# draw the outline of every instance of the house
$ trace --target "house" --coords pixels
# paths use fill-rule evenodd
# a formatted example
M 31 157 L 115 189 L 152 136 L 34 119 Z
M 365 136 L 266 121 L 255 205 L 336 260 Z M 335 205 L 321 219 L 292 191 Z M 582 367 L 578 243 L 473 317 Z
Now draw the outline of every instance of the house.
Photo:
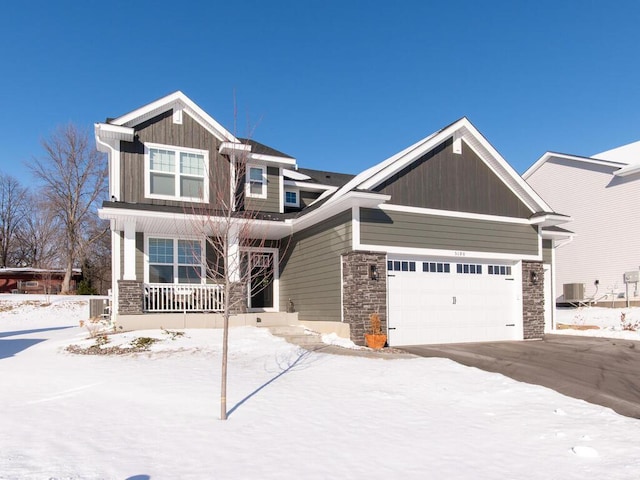
M 634 283 L 625 284 L 624 275 L 628 272 L 635 272 L 635 280 L 640 266 L 640 260 L 635 233 L 640 232 L 640 216 L 635 209 L 634 200 L 640 192 L 640 141 L 588 157 L 552 152 L 546 152 L 523 174 L 523 178 L 554 208 L 571 216 L 572 240 L 563 241 L 555 253 L 555 259 L 557 284 L 554 290 L 554 298 L 559 302 L 597 301 L 600 305 L 613 306 L 624 306 L 627 300 L 639 300 L 637 279 Z
M 56 294 L 60 292 L 61 287 L 65 274 L 65 270 L 55 269 L 42 269 L 26 267 L 18 267 L 14 268 L 0 268 L 0 293 L 33 294 Z M 81 269 L 74 269 L 71 280 L 71 291 L 75 290 L 78 283 L 82 278 Z
M 539 338 L 552 324 L 552 310 L 543 298 L 551 293 L 551 264 L 558 235 L 552 229 L 570 219 L 554 212 L 464 117 L 355 176 L 300 168 L 295 158 L 254 141 L 235 137 L 180 91 L 94 127 L 97 147 L 109 155 L 110 199 L 99 211 L 100 217 L 111 221 L 113 261 L 113 319 L 126 328 L 220 326 L 220 286 L 202 274 L 211 256 L 206 231 L 194 236 L 193 220 L 224 222 L 220 207 L 229 196 L 239 156 L 247 159 L 238 209 L 257 208 L 259 214 L 252 219 L 252 232 L 266 240 L 259 248 L 249 248 L 230 235 L 229 264 L 244 258 L 252 277 L 233 292 L 244 304 L 234 311 L 233 325 L 305 324 L 318 331 L 335 331 L 361 345 L 370 313 L 379 312 L 390 345 Z M 175 158 L 183 158 L 188 168 L 177 170 Z M 191 208 L 195 204 L 208 209 L 206 214 Z

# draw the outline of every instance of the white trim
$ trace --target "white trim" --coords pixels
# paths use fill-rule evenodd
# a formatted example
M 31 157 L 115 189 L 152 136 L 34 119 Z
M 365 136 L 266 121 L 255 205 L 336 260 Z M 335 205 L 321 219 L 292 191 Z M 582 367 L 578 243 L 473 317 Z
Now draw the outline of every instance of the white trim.
M 545 163 L 551 159 L 568 160 L 597 165 L 610 167 L 618 169 L 621 169 L 627 165 L 626 163 L 616 162 L 612 161 L 574 155 L 551 152 L 548 151 L 544 154 L 535 162 L 522 174 L 522 178 L 526 180 Z
M 122 277 L 121 276 L 120 262 L 121 256 L 121 239 L 120 232 L 114 229 L 115 220 L 110 220 L 111 230 L 111 241 L 112 253 L 111 257 L 112 279 L 113 280 L 112 285 L 112 322 L 118 323 L 117 322 L 119 311 L 119 281 Z
M 246 197 L 250 198 L 254 198 L 267 199 L 267 169 L 266 165 L 251 164 L 247 164 L 245 171 L 245 193 Z M 260 169 L 262 172 L 262 192 L 259 194 L 251 194 L 251 179 L 250 177 L 251 169 Z
M 198 149 L 153 143 L 144 143 L 144 178 L 145 198 L 170 200 L 179 201 L 186 201 L 196 203 L 209 203 L 209 185 L 210 181 L 209 160 L 209 151 Z M 151 193 L 150 170 L 150 149 L 155 149 L 171 151 L 174 153 L 175 169 L 173 173 L 174 179 L 175 195 L 168 195 Z M 184 197 L 180 196 L 180 176 L 195 177 L 197 176 L 184 174 L 180 174 L 180 153 L 194 154 L 203 156 L 203 168 L 204 172 L 203 181 L 203 197 Z
M 471 148 L 484 162 L 523 203 L 534 213 L 540 211 L 553 211 L 544 201 L 517 173 L 465 117 L 443 129 L 431 135 L 384 161 L 358 175 L 332 196 L 326 203 L 331 203 L 354 188 L 370 189 L 381 183 L 455 134 L 459 134 Z
M 124 265 L 123 280 L 136 280 L 136 244 L 135 240 L 136 230 L 136 223 L 135 219 L 128 219 L 124 224 L 124 260 L 123 258 Z
M 354 246 L 354 250 L 372 251 L 390 254 L 396 254 L 420 256 L 431 256 L 456 259 L 456 261 L 479 259 L 490 259 L 515 261 L 526 260 L 538 261 L 542 260 L 542 254 L 536 255 L 532 255 L 512 254 L 496 252 L 484 252 L 453 250 L 406 247 L 402 247 L 381 245 L 358 244 Z
M 379 208 L 383 210 L 418 214 L 470 219 L 479 220 L 501 222 L 505 223 L 524 224 L 529 225 L 533 223 L 531 220 L 519 218 L 502 216 L 472 213 L 457 211 L 443 210 L 427 208 L 406 206 L 384 203 Z
M 344 317 L 344 261 L 343 263 L 344 254 L 340 254 L 340 284 L 341 282 L 340 289 L 340 320 L 343 324 L 345 320 Z M 388 305 L 388 302 L 384 305 Z
M 265 247 L 244 247 L 240 249 L 240 256 L 244 253 L 271 253 L 273 256 L 272 268 L 273 276 L 273 307 L 261 308 L 255 308 L 249 307 L 251 295 L 251 280 L 249 277 L 247 292 L 247 304 L 249 312 L 279 312 L 280 297 L 279 296 L 279 251 L 277 248 Z M 249 262 L 248 269 L 250 278 L 251 266 Z
M 287 169 L 283 169 L 283 170 L 282 174 L 290 179 L 294 181 L 300 181 L 305 182 L 303 181 L 311 180 L 311 177 L 307 175 L 301 173 L 295 170 Z
M 300 206 L 300 190 L 297 188 L 285 187 L 287 188 L 283 188 L 283 198 L 284 206 L 287 207 L 292 207 L 299 208 Z M 296 195 L 296 201 L 295 203 L 291 202 L 287 202 L 286 197 L 287 192 L 288 193 L 295 193 Z
M 182 109 L 196 121 L 219 140 L 238 143 L 238 139 L 228 131 L 184 94 L 180 91 L 175 92 L 110 121 L 111 125 L 133 127 L 168 110 L 178 108 Z
M 200 284 L 205 284 L 207 276 L 206 273 L 206 241 L 203 237 L 192 235 L 168 235 L 157 233 L 143 233 L 144 252 L 143 257 L 143 265 L 144 283 L 149 283 L 149 238 L 173 240 L 173 265 L 174 269 L 173 276 L 174 276 L 172 284 L 189 285 L 179 283 L 177 276 L 178 269 L 181 264 L 178 261 L 178 241 L 183 240 L 192 241 L 196 241 L 200 243 L 201 252 L 200 271 Z
M 282 166 L 296 166 L 296 160 L 292 158 L 260 154 L 250 153 L 249 157 L 251 160 L 263 162 L 277 165 Z
M 279 196 L 279 212 L 283 214 L 286 204 L 286 195 L 284 185 L 283 170 L 285 170 L 281 167 L 279 168 L 278 187 L 278 191 L 282 193 Z M 299 207 L 299 191 L 297 194 L 298 202 Z
M 231 154 L 231 155 L 239 153 L 247 153 L 251 151 L 251 146 L 247 144 L 230 142 L 222 142 L 218 150 L 219 154 Z
M 183 122 L 183 117 L 182 112 L 183 114 L 183 108 L 180 106 L 175 106 L 173 110 L 173 123 L 181 125 Z
M 284 180 L 284 186 L 292 186 L 300 188 L 306 191 L 328 191 L 332 192 L 337 191 L 338 187 L 319 184 L 289 180 Z
M 361 242 L 360 217 L 360 206 L 354 205 L 352 208 L 352 250 L 357 250 Z

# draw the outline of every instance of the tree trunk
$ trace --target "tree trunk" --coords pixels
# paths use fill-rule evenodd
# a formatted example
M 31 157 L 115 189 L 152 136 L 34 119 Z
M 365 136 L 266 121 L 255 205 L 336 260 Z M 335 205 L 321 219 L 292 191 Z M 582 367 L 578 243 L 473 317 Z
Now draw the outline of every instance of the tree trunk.
M 70 293 L 70 285 L 72 274 L 72 264 L 68 263 L 66 268 L 65 273 L 61 287 L 61 289 L 60 294 L 65 295 Z

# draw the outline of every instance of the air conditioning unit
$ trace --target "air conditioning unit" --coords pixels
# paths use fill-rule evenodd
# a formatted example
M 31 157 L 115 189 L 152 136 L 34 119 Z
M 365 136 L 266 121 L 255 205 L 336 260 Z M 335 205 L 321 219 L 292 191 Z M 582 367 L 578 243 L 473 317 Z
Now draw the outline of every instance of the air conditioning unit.
M 583 300 L 584 298 L 584 283 L 571 283 L 569 284 L 563 284 L 563 291 L 564 301 L 567 302 Z

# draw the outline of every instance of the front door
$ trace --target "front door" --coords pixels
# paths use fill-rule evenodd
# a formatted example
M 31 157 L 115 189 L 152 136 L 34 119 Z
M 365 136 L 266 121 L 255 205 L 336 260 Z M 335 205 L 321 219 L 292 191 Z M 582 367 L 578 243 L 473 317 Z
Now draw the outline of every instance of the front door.
M 251 252 L 248 254 L 250 275 L 249 284 L 249 297 L 248 301 L 250 309 L 269 309 L 274 307 L 274 255 L 270 252 Z

